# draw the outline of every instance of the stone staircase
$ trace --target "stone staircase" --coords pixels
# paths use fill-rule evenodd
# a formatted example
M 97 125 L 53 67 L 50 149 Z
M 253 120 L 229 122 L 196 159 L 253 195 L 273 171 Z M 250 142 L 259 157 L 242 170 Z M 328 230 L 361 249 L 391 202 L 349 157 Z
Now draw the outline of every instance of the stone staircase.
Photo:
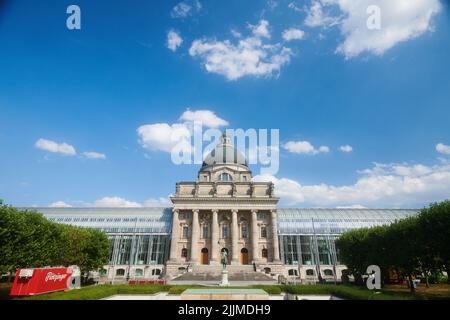
M 222 277 L 222 265 L 194 265 L 189 268 L 189 272 L 184 273 L 171 280 L 173 281 L 220 281 Z M 226 269 L 229 275 L 229 281 L 239 281 L 262 282 L 276 282 L 273 278 L 261 272 L 255 272 L 252 265 L 228 265 Z
M 217 275 L 221 275 L 222 271 L 222 266 L 220 265 L 193 265 L 191 268 L 190 272 L 194 274 L 202 274 Z M 227 272 L 228 270 L 229 275 L 232 275 L 238 273 L 254 273 L 254 269 L 252 265 L 228 265 L 226 268 Z

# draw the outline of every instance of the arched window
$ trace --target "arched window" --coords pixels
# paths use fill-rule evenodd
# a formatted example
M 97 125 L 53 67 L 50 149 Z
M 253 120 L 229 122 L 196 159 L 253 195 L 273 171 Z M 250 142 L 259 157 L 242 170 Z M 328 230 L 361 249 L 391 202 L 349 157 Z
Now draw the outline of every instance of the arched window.
M 107 270 L 103 268 L 101 270 L 100 268 L 99 275 L 102 276 L 106 276 L 107 274 Z
M 138 277 L 143 277 L 144 273 L 143 269 L 135 269 L 134 272 L 135 276 Z
M 296 276 L 298 275 L 298 271 L 295 269 L 289 269 L 288 271 L 288 275 L 291 276 Z
M 264 271 L 267 275 L 268 274 L 271 272 L 271 268 L 266 267 L 265 269 L 264 267 Z
M 330 269 L 325 269 L 323 272 L 325 276 L 333 276 L 333 271 Z
M 124 276 L 125 274 L 125 269 L 117 269 L 116 272 L 116 276 Z
M 187 258 L 188 254 L 188 250 L 185 248 L 184 247 L 181 251 L 181 257 L 183 258 Z
M 268 250 L 265 248 L 263 248 L 262 251 L 262 256 L 261 254 L 262 258 L 268 258 Z
M 230 174 L 228 173 L 221 173 L 219 176 L 219 181 L 232 181 L 232 178 Z
M 307 269 L 306 271 L 306 275 L 309 276 L 314 276 L 314 270 L 312 269 Z

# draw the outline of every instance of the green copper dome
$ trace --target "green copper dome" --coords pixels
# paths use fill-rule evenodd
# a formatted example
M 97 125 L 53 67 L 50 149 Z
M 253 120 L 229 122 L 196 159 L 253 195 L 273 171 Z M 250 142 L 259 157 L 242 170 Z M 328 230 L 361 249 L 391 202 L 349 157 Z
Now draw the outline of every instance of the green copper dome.
M 229 137 L 224 133 L 221 137 L 221 142 L 217 145 L 215 149 L 211 151 L 209 155 L 205 158 L 202 167 L 210 166 L 217 164 L 236 164 L 240 165 L 247 166 L 247 162 L 245 156 L 240 152 L 232 145 Z

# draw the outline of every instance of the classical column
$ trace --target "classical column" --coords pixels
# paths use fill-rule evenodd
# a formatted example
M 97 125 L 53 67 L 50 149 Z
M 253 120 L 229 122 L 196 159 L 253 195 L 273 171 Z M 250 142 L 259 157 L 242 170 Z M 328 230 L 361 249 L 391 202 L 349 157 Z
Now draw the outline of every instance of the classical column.
M 278 239 L 277 220 L 277 214 L 276 210 L 271 210 L 271 224 L 272 228 L 273 256 L 273 261 L 275 262 L 279 262 L 280 260 L 279 247 Z
M 199 220 L 198 213 L 199 215 L 199 210 L 195 209 L 194 211 L 193 209 L 192 227 L 191 238 L 191 253 L 190 258 L 191 262 L 195 263 L 199 261 L 198 245 L 199 237 Z
M 232 228 L 231 232 L 232 240 L 232 259 L 231 263 L 233 264 L 237 264 L 239 263 L 238 242 L 238 227 L 237 214 L 238 210 L 234 209 L 230 211 L 232 211 Z
M 253 261 L 255 262 L 259 260 L 259 249 L 258 244 L 259 238 L 257 222 L 257 214 L 258 210 L 251 210 L 251 233 L 252 253 Z
M 171 239 L 170 254 L 170 261 L 178 261 L 178 247 L 177 249 L 178 240 L 180 236 L 179 231 L 180 233 L 179 218 L 179 210 L 177 209 L 173 209 L 172 212 L 173 212 L 172 229 Z
M 211 255 L 211 261 L 213 264 L 219 261 L 217 259 L 219 252 L 219 248 L 218 243 L 219 239 L 219 235 L 218 214 L 218 210 L 213 208 L 212 212 L 211 233 L 211 252 L 210 257 Z

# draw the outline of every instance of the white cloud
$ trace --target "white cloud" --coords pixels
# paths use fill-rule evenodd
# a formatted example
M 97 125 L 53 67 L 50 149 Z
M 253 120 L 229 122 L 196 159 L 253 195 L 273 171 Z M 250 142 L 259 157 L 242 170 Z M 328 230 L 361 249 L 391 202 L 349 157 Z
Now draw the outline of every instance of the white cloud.
M 254 36 L 259 37 L 270 38 L 269 26 L 269 22 L 268 21 L 263 19 L 262 21 L 261 19 L 258 25 L 251 25 L 250 23 L 249 28 L 251 29 Z
M 143 206 L 146 207 L 167 207 L 172 206 L 172 204 L 171 200 L 167 197 L 161 197 L 157 198 L 150 198 L 144 201 Z
M 363 52 L 368 52 L 376 55 L 380 55 L 394 46 L 401 42 L 415 38 L 425 33 L 433 30 L 431 21 L 434 16 L 441 11 L 441 5 L 439 0 L 398 0 L 394 1 L 390 0 L 363 0 L 359 1 L 335 0 L 346 17 L 343 21 L 341 27 L 341 32 L 345 37 L 345 41 L 339 45 L 337 52 L 341 53 L 348 58 L 356 56 Z M 368 16 L 366 10 L 371 5 L 377 5 L 381 10 L 381 30 L 370 30 L 366 27 Z
M 252 26 L 252 30 L 254 35 L 243 39 L 239 39 L 237 44 L 233 44 L 230 40 L 218 41 L 216 40 L 198 39 L 193 42 L 189 50 L 191 56 L 200 58 L 207 72 L 219 74 L 224 76 L 229 80 L 236 80 L 245 76 L 271 76 L 279 73 L 282 66 L 290 62 L 292 51 L 278 43 L 274 44 L 264 44 L 261 38 L 266 38 L 270 37 L 268 30 L 268 22 L 264 20 L 257 26 Z
M 303 10 L 294 3 L 292 2 L 288 4 L 288 8 L 297 12 L 302 12 Z
M 95 201 L 92 203 L 81 202 L 83 207 L 128 207 L 132 208 L 149 207 L 168 207 L 172 205 L 169 197 L 150 198 L 146 200 L 142 203 L 137 202 L 128 200 L 124 198 L 116 196 L 110 197 L 104 197 Z M 60 208 L 73 207 L 73 206 L 63 201 L 58 201 L 49 205 L 49 207 Z
M 35 147 L 42 150 L 48 151 L 54 153 L 58 153 L 66 155 L 72 156 L 76 155 L 76 151 L 74 147 L 73 146 L 66 143 L 59 143 L 49 140 L 40 138 L 35 144 Z
M 311 6 L 307 11 L 307 15 L 304 22 L 306 26 L 311 27 L 321 27 L 326 28 L 331 27 L 339 23 L 339 17 L 332 16 L 328 13 L 324 12 L 324 7 L 328 5 L 334 1 L 326 0 L 313 0 Z
M 320 146 L 320 147 L 316 149 L 310 142 L 306 141 L 290 141 L 286 143 L 285 143 L 283 147 L 287 150 L 292 153 L 303 154 L 314 155 L 320 153 L 328 153 L 329 151 L 329 147 L 325 146 Z
M 302 186 L 296 181 L 291 179 L 285 178 L 281 178 L 279 179 L 274 176 L 266 174 L 267 175 L 258 175 L 253 178 L 253 181 L 258 182 L 273 182 L 275 185 L 275 192 L 278 197 L 280 197 L 283 202 L 289 205 L 302 203 L 305 202 L 305 196 L 302 190 Z
M 360 175 L 354 184 L 337 186 L 329 185 L 324 183 L 312 185 L 303 185 L 299 182 L 291 179 L 274 177 L 269 175 L 255 177 L 255 181 L 273 181 L 275 185 L 275 192 L 285 204 L 294 205 L 302 203 L 317 206 L 347 206 L 355 203 L 366 206 L 390 207 L 405 206 L 409 207 L 450 198 L 450 164 L 444 162 L 433 166 L 428 166 L 420 164 L 376 164 L 371 168 L 359 172 Z
M 415 38 L 427 32 L 433 31 L 432 18 L 442 10 L 442 6 L 439 0 L 361 0 L 357 1 L 343 0 L 313 0 L 307 11 L 307 16 L 304 23 L 310 27 L 325 27 L 338 26 L 344 38 L 335 51 L 349 58 L 355 57 L 364 52 L 377 55 L 381 55 L 399 43 Z M 380 28 L 369 28 L 368 24 L 374 16 L 374 12 L 368 9 L 374 6 L 380 8 Z M 338 10 L 338 16 L 330 14 Z
M 367 207 L 357 204 L 353 205 L 343 206 L 338 206 L 335 208 L 340 209 L 367 209 Z
M 213 111 L 207 110 L 202 110 L 192 111 L 188 109 L 181 115 L 180 120 L 194 122 L 194 121 L 201 122 L 205 126 L 211 128 L 215 128 L 229 125 L 229 123 L 225 120 L 217 116 Z
M 142 205 L 136 202 L 130 201 L 120 197 L 115 196 L 113 197 L 105 197 L 97 200 L 89 206 L 96 207 L 142 207 Z
M 137 130 L 139 138 L 139 143 L 145 148 L 153 150 L 158 150 L 167 152 L 171 152 L 173 148 L 183 142 L 186 146 L 185 152 L 189 152 L 190 146 L 190 141 L 191 133 L 189 127 L 184 124 L 176 123 L 171 125 L 166 123 L 157 123 L 153 124 L 141 125 Z
M 242 36 L 243 35 L 239 32 L 233 29 L 232 28 L 231 33 L 235 38 L 241 38 Z
M 185 122 L 171 124 L 165 123 L 148 124 L 140 126 L 137 130 L 140 145 L 147 149 L 171 152 L 175 146 L 181 147 L 182 151 L 187 154 L 192 152 L 191 138 L 193 130 L 193 121 L 202 121 L 202 125 L 209 128 L 215 128 L 228 125 L 229 122 L 217 116 L 213 111 L 207 110 L 192 110 L 188 109 L 181 115 L 179 120 Z
M 298 40 L 299 40 L 303 39 L 305 34 L 302 30 L 294 28 L 290 28 L 283 31 L 282 36 L 285 41 Z
M 58 201 L 53 203 L 52 203 L 47 207 L 60 208 L 72 207 L 73 206 L 66 203 L 63 201 Z
M 339 147 L 339 150 L 346 153 L 351 153 L 353 150 L 352 146 L 348 145 L 343 145 Z
M 83 152 L 82 156 L 88 159 L 106 159 L 106 155 L 105 154 L 92 151 L 90 152 Z
M 436 146 L 436 150 L 440 153 L 448 155 L 450 155 L 450 146 L 446 145 L 442 143 L 438 143 Z
M 202 6 L 201 2 L 198 0 L 187 0 L 179 3 L 175 6 L 173 8 L 171 12 L 171 17 L 174 18 L 185 18 L 192 15 L 194 12 L 198 12 L 201 10 Z
M 172 30 L 168 32 L 167 37 L 167 48 L 175 52 L 180 45 L 181 47 L 181 45 L 183 41 L 179 34 L 176 32 Z

